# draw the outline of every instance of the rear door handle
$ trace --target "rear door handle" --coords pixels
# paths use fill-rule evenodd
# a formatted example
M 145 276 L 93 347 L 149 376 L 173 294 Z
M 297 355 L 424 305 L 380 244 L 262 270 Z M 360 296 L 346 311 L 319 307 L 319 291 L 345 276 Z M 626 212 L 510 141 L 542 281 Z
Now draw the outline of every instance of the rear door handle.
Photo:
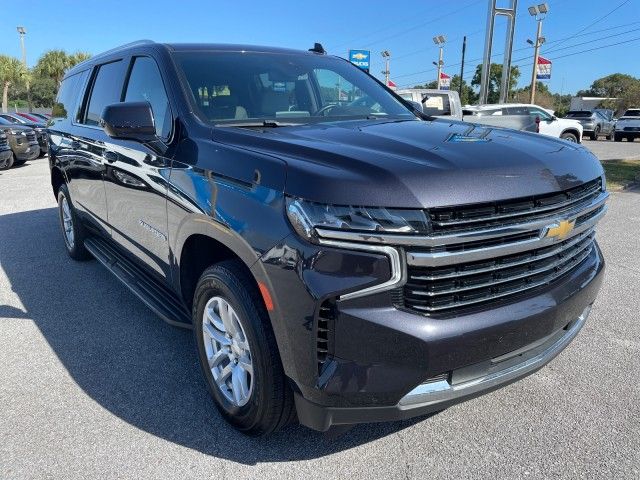
M 105 151 L 103 155 L 104 158 L 107 162 L 112 163 L 118 160 L 118 155 L 116 152 L 110 151 Z

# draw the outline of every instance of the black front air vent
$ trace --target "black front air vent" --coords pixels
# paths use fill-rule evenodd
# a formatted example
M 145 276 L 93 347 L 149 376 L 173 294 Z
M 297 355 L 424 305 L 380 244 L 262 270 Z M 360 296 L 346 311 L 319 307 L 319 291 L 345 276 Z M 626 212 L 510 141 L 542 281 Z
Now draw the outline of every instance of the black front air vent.
M 334 337 L 333 339 L 335 319 L 336 317 L 335 304 L 330 300 L 325 300 L 320 307 L 317 317 L 316 336 L 316 350 L 318 370 L 318 374 L 320 375 L 327 361 L 333 353 L 333 347 Z

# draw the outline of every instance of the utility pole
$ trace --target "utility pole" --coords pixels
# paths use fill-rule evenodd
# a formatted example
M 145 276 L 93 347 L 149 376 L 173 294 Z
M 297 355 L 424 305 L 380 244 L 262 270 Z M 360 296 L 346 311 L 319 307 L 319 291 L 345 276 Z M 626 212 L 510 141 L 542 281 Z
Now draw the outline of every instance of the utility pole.
M 507 26 L 505 45 L 503 67 L 500 94 L 500 103 L 505 103 L 507 98 L 510 84 L 511 62 L 512 49 L 516 18 L 517 4 L 518 0 L 508 0 L 506 7 L 497 7 L 498 0 L 489 0 L 489 5 L 483 62 L 481 74 L 481 82 L 479 100 L 480 105 L 488 102 L 488 95 L 490 79 L 490 71 L 495 21 L 495 17 L 499 15 L 507 17 L 508 21 Z
M 21 47 L 22 57 L 22 62 L 26 70 L 28 70 L 26 56 L 26 51 L 25 42 L 24 38 L 26 34 L 26 29 L 22 26 L 17 26 L 17 31 L 19 34 Z M 28 109 L 31 114 L 32 111 L 32 104 L 31 100 L 30 87 L 28 79 L 26 81 L 27 98 L 28 104 Z
M 385 86 L 389 87 L 389 81 L 390 75 L 389 64 L 391 53 L 386 50 L 381 52 L 382 57 L 384 58 L 385 64 L 385 70 L 382 72 L 385 76 Z
M 534 59 L 532 71 L 532 76 L 530 90 L 530 103 L 533 104 L 535 100 L 536 87 L 537 83 L 537 68 L 539 56 L 539 48 L 545 41 L 544 37 L 542 37 L 542 23 L 548 11 L 548 5 L 545 3 L 535 6 L 528 7 L 529 14 L 537 19 L 537 30 L 535 42 L 528 40 L 528 43 L 533 44 L 534 48 Z
M 433 41 L 439 48 L 439 59 L 437 65 L 437 89 L 440 90 L 441 86 L 441 75 L 443 64 L 444 64 L 443 59 L 443 50 L 446 39 L 444 35 L 440 35 L 433 37 Z
M 466 36 L 464 36 L 463 40 L 462 53 L 461 68 L 460 75 L 459 96 L 462 102 L 463 91 L 463 87 L 464 67 L 465 60 L 466 46 Z

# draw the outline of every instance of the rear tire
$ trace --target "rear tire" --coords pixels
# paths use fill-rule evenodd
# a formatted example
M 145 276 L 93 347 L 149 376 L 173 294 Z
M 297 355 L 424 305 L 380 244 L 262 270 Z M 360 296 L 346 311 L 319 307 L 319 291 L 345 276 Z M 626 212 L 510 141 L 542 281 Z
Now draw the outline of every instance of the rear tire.
M 560 138 L 569 142 L 573 143 L 577 143 L 578 141 L 577 137 L 573 133 L 565 132 L 567 133 L 563 133 Z
M 616 134 L 614 134 L 614 141 L 617 142 L 621 142 L 623 138 L 622 135 Z
M 635 138 L 634 136 L 627 136 L 627 142 L 634 142 Z
M 590 139 L 593 141 L 597 141 L 598 139 L 599 132 L 599 128 L 597 126 L 596 129 L 590 135 Z
M 72 259 L 79 261 L 87 260 L 93 257 L 85 247 L 84 241 L 87 237 L 86 230 L 78 217 L 72 204 L 67 186 L 63 183 L 58 190 L 58 212 L 64 241 L 67 252 Z
M 212 266 L 205 270 L 198 282 L 194 296 L 192 317 L 197 353 L 209 392 L 223 418 L 239 431 L 255 436 L 270 434 L 290 422 L 295 414 L 293 396 L 283 369 L 276 341 L 264 303 L 244 265 L 238 260 L 229 260 Z
M 11 168 L 14 164 L 14 156 L 12 151 L 11 154 L 9 158 L 0 164 L 0 170 L 7 170 Z

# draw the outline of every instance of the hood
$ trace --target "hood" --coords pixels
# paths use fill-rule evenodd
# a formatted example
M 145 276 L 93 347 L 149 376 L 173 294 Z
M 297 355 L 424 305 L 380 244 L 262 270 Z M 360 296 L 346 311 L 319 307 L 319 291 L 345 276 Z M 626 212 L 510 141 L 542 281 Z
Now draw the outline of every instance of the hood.
M 214 141 L 278 157 L 287 164 L 285 193 L 318 202 L 347 205 L 423 208 L 500 200 L 553 192 L 570 188 L 594 179 L 603 173 L 596 157 L 582 146 L 536 134 L 443 120 L 425 121 L 413 120 L 389 121 L 348 121 L 266 129 L 214 128 L 212 133 Z
M 33 128 L 24 125 L 18 124 L 9 124 L 11 125 L 0 124 L 0 131 L 6 132 L 9 130 L 19 131 L 23 131 L 26 133 L 30 131 L 33 131 Z

